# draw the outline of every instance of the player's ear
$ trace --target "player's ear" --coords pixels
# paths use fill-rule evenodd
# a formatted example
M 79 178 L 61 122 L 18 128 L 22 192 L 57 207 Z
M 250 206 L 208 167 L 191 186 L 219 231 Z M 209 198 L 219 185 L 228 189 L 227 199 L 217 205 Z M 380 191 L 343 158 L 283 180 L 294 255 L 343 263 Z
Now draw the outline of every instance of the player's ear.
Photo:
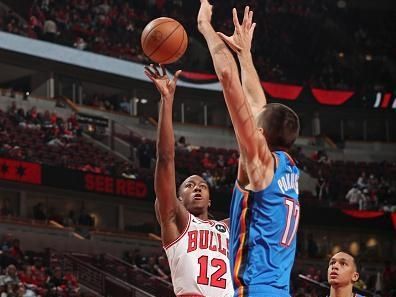
M 259 127 L 258 130 L 262 135 L 264 132 L 263 128 Z
M 358 272 L 354 272 L 353 277 L 352 275 L 352 280 L 353 282 L 357 282 L 359 279 L 359 273 Z

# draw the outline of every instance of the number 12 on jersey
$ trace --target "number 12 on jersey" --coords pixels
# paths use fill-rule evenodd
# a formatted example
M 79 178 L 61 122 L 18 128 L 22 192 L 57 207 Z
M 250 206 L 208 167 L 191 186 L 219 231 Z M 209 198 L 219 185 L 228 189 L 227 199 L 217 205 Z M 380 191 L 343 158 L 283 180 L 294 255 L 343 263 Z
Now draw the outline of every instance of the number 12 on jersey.
M 223 277 L 227 271 L 227 266 L 224 260 L 216 258 L 213 258 L 210 263 L 211 267 L 219 268 L 210 276 L 209 280 L 208 273 L 208 256 L 202 256 L 198 258 L 198 263 L 200 266 L 199 275 L 197 278 L 197 284 L 208 285 L 224 289 L 226 288 L 226 279 Z
M 293 199 L 289 198 L 285 198 L 286 216 L 286 224 L 282 237 L 281 241 L 281 245 L 286 246 L 284 247 L 289 247 L 293 240 L 296 234 L 299 222 L 300 212 L 300 207 L 298 203 L 298 202 Z

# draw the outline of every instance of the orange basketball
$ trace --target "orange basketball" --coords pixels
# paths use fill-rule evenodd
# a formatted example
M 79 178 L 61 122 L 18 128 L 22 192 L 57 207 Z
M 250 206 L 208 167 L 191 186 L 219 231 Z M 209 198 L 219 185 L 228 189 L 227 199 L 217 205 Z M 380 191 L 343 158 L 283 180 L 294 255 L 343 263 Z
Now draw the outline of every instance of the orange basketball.
M 188 38 L 184 28 L 179 22 L 171 18 L 161 17 L 151 21 L 151 22 L 147 24 L 142 33 L 141 38 L 141 46 L 146 56 L 156 63 L 165 64 L 169 64 L 178 60 L 185 52 L 188 44 Z

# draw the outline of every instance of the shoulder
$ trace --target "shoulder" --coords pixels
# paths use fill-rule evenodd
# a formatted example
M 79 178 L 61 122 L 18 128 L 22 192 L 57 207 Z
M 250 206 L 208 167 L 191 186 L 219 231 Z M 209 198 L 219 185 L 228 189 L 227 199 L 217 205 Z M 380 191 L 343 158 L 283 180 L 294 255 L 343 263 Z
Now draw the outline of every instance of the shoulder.
M 289 165 L 296 166 L 296 161 L 294 159 L 288 152 L 284 151 L 277 151 L 273 153 L 277 156 L 277 157 L 282 159 L 283 160 Z

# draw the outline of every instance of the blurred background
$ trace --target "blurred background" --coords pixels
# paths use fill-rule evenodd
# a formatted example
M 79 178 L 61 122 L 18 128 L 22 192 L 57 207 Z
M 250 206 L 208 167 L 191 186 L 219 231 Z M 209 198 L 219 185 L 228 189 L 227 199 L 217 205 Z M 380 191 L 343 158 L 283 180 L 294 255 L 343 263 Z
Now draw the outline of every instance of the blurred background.
M 146 24 L 157 16 L 173 17 L 183 24 L 189 36 L 188 52 L 176 63 L 166 67 L 171 76 L 178 68 L 183 70 L 174 105 L 176 164 L 178 183 L 193 173 L 202 175 L 211 187 L 213 217 L 220 219 L 227 217 L 238 161 L 238 154 L 231 124 L 205 42 L 196 29 L 196 16 L 200 1 L 162 0 L 0 0 L 0 292 L 8 296 L 173 296 L 168 264 L 159 239 L 160 232 L 154 215 L 153 167 L 155 163 L 155 143 L 159 95 L 143 74 L 143 66 L 150 62 L 142 52 L 139 37 Z M 367 290 L 366 296 L 396 296 L 396 43 L 396 2 L 391 0 L 257 0 L 245 1 L 217 0 L 214 6 L 213 24 L 217 31 L 232 34 L 231 8 L 236 6 L 241 16 L 245 5 L 250 5 L 257 23 L 252 50 L 255 64 L 268 100 L 289 105 L 299 114 L 302 129 L 292 153 L 301 168 L 300 199 L 303 209 L 298 236 L 298 248 L 292 280 L 293 296 L 307 297 L 326 296 L 326 290 L 297 278 L 300 273 L 320 282 L 325 282 L 329 256 L 340 250 L 347 250 L 362 261 L 361 278 L 356 287 Z

